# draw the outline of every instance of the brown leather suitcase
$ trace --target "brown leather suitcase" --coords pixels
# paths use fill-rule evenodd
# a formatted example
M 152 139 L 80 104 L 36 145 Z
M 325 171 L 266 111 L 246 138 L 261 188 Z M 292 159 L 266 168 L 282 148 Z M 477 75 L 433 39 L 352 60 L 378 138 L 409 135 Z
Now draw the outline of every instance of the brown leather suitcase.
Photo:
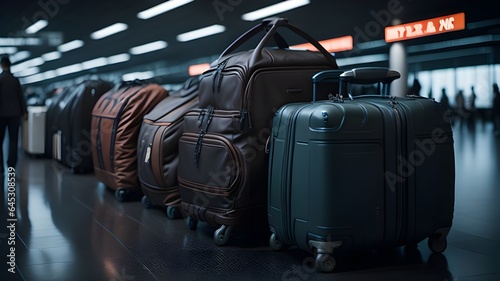
M 117 89 L 113 89 L 102 96 L 94 107 L 92 112 L 91 135 L 92 158 L 96 177 L 100 180 L 110 189 L 115 191 L 115 196 L 118 201 L 134 200 L 142 196 L 140 185 L 137 174 L 137 144 L 140 127 L 144 116 L 162 100 L 168 96 L 168 90 L 156 84 L 142 84 L 134 82 L 126 82 Z
M 182 132 L 182 123 L 184 115 L 186 112 L 198 106 L 198 95 L 199 77 L 192 77 L 185 82 L 181 89 L 169 92 L 169 96 L 156 105 L 149 113 L 145 115 L 140 130 L 137 150 L 138 164 L 138 175 L 143 194 L 142 203 L 145 208 L 158 207 L 165 208 L 168 218 L 173 219 L 182 217 L 179 207 L 181 202 L 178 187 L 177 175 L 178 155 L 178 142 Z
M 178 177 L 181 195 L 181 206 L 190 229 L 195 229 L 200 220 L 220 228 L 215 231 L 214 240 L 219 245 L 225 244 L 228 240 L 231 229 L 238 225 L 248 225 L 252 221 L 267 228 L 267 188 L 268 160 L 265 152 L 266 142 L 270 134 L 273 114 L 281 105 L 292 102 L 312 100 L 312 76 L 316 73 L 325 70 L 338 69 L 335 59 L 316 40 L 300 29 L 288 23 L 287 19 L 273 19 L 264 21 L 245 33 L 232 43 L 200 78 L 199 97 L 200 101 L 199 108 L 185 114 L 183 133 L 179 142 L 179 160 Z M 289 49 L 282 36 L 277 36 L 277 28 L 291 31 L 314 45 L 321 52 Z M 262 31 L 266 33 L 255 49 L 234 53 L 241 45 Z M 264 48 L 271 38 L 275 38 L 278 48 Z M 326 98 L 327 93 L 319 93 L 318 98 Z

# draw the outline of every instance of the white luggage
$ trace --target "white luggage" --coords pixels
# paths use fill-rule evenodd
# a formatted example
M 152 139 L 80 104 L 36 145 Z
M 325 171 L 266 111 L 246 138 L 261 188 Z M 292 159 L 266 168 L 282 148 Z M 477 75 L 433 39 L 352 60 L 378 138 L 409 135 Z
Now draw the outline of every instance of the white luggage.
M 46 106 L 28 106 L 28 119 L 23 121 L 23 149 L 29 154 L 33 156 L 41 155 L 44 153 L 45 141 L 45 120 L 46 116 L 47 108 Z

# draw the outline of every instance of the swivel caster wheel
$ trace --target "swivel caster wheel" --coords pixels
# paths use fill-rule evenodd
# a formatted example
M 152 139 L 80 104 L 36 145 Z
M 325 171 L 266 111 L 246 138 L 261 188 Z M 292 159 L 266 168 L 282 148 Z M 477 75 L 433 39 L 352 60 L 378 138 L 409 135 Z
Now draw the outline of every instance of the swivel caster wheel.
M 269 244 L 272 250 L 277 251 L 283 250 L 285 247 L 284 243 L 281 241 L 275 233 L 272 233 L 269 240 Z
M 316 269 L 322 272 L 329 272 L 333 271 L 336 265 L 336 261 L 331 255 L 327 254 L 317 254 L 315 262 Z
M 143 206 L 145 209 L 149 209 L 153 207 L 153 205 L 150 199 L 145 195 L 144 195 L 141 200 L 141 202 Z
M 196 230 L 197 228 L 198 221 L 194 219 L 190 216 L 188 216 L 186 220 L 186 224 L 189 230 Z
M 123 202 L 127 200 L 129 194 L 126 190 L 122 189 L 117 189 L 115 192 L 115 199 L 119 202 Z
M 214 238 L 215 244 L 220 246 L 224 245 L 228 242 L 230 233 L 233 227 L 234 226 L 229 226 L 223 225 L 218 229 L 216 230 L 214 234 Z
M 438 236 L 432 236 L 428 238 L 428 245 L 431 251 L 435 253 L 441 253 L 445 251 L 447 247 L 447 242 L 446 238 L 440 240 Z
M 176 207 L 171 206 L 167 206 L 166 213 L 167 217 L 170 219 L 177 219 L 182 217 L 180 210 Z

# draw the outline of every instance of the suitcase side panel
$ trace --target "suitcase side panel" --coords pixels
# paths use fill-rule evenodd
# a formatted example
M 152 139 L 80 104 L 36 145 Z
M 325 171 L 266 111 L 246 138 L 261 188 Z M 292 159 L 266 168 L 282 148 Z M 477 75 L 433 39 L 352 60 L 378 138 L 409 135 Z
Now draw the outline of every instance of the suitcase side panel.
M 298 103 L 294 104 L 287 104 L 281 107 L 276 113 L 273 119 L 272 133 L 270 137 L 269 172 L 268 183 L 268 222 L 271 228 L 271 232 L 275 233 L 282 241 L 288 244 L 293 244 L 291 233 L 292 229 L 290 225 L 292 221 L 289 219 L 290 205 L 290 175 L 289 171 L 290 161 L 289 157 L 294 148 L 290 146 L 289 139 L 293 129 L 297 112 L 309 104 L 303 104 Z
M 404 99 L 400 102 L 408 117 L 408 147 L 405 159 L 402 159 L 402 164 L 407 168 L 402 180 L 406 180 L 409 192 L 408 197 L 408 231 L 407 240 L 418 242 L 433 235 L 439 229 L 451 227 L 454 213 L 455 173 L 453 134 L 446 109 L 436 102 L 429 99 L 419 98 Z

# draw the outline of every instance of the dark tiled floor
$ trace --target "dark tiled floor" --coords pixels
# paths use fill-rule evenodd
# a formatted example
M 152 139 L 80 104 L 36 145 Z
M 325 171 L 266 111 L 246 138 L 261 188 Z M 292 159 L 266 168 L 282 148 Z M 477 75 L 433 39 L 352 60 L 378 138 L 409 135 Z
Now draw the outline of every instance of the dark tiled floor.
M 212 238 L 213 229 L 201 223 L 197 231 L 188 231 L 184 220 L 169 220 L 160 209 L 144 209 L 140 202 L 118 203 L 114 197 L 92 174 L 82 175 L 71 174 L 66 168 L 48 159 L 32 159 L 20 151 L 21 158 L 16 173 L 17 192 L 16 197 L 17 216 L 15 241 L 16 275 L 7 272 L 8 239 L 9 231 L 4 225 L 0 230 L 1 262 L 0 280 L 54 281 L 79 280 L 228 280 L 370 280 L 483 281 L 500 280 L 500 137 L 493 136 L 491 124 L 478 123 L 475 130 L 455 125 L 456 166 L 456 205 L 454 225 L 448 239 L 448 248 L 443 255 L 431 254 L 424 240 L 415 251 L 400 248 L 384 252 L 365 252 L 339 259 L 335 273 L 323 274 L 314 271 L 310 254 L 293 248 L 283 252 L 274 252 L 268 246 L 267 233 L 245 234 L 248 229 L 235 230 L 228 245 L 221 247 L 215 245 Z M 6 223 L 6 191 L 2 195 L 2 226 Z

